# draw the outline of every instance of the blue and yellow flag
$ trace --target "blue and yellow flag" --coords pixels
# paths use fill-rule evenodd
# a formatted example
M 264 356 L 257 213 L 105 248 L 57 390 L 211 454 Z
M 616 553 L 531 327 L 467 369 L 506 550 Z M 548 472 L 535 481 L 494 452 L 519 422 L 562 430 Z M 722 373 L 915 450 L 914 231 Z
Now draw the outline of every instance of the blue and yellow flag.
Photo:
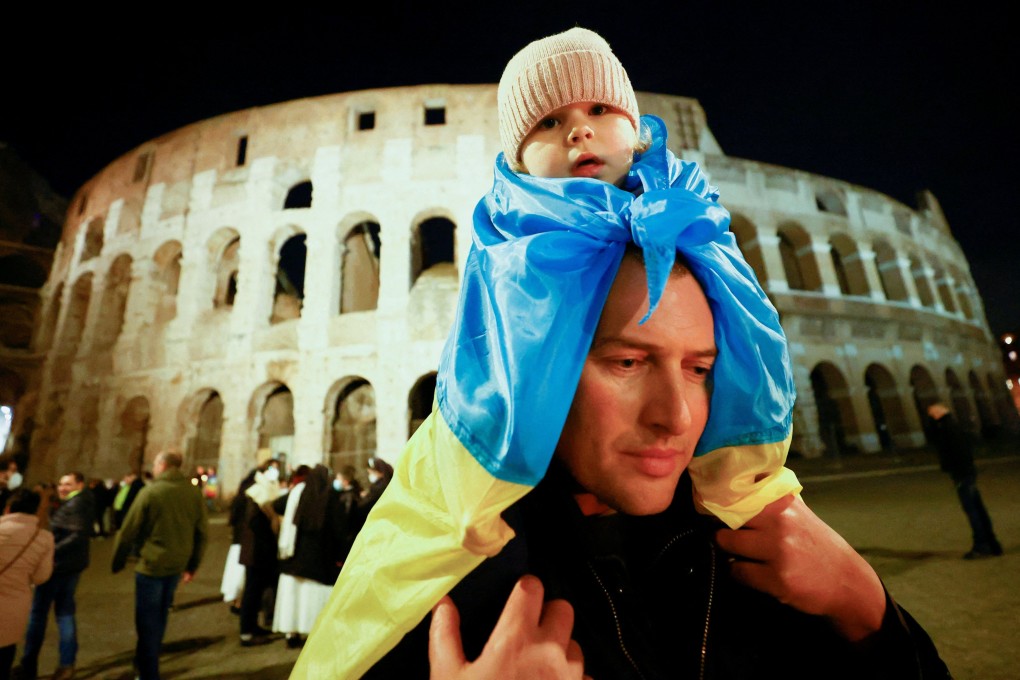
M 729 216 L 697 164 L 679 160 L 665 147 L 666 128 L 659 118 L 643 116 L 653 143 L 634 163 L 625 189 L 593 179 L 544 179 L 512 172 L 501 154 L 496 161 L 494 186 L 475 209 L 473 241 L 463 278 L 456 321 L 440 360 L 435 410 L 406 445 L 389 486 L 370 515 L 292 673 L 292 678 L 359 678 L 425 616 L 436 602 L 488 556 L 496 555 L 514 534 L 499 515 L 543 479 L 563 427 L 600 314 L 628 242 L 643 249 L 649 289 L 649 316 L 653 314 L 679 250 L 702 287 L 713 311 L 718 355 L 713 370 L 709 420 L 690 467 L 698 505 L 736 528 L 768 503 L 800 488 L 794 475 L 783 467 L 790 440 L 794 389 L 787 344 L 776 313 L 728 232 Z

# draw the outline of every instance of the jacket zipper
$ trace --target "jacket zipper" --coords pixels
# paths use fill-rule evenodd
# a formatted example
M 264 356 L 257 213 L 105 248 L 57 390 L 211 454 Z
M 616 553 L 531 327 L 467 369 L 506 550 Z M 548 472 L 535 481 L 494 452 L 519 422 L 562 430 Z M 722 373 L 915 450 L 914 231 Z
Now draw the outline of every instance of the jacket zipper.
M 699 680 L 704 680 L 706 668 L 708 647 L 707 646 L 714 595 L 716 576 L 716 550 L 714 544 L 709 542 L 711 556 L 709 578 L 709 588 L 706 606 L 702 642 L 700 652 Z M 692 534 L 695 530 L 688 530 L 673 537 L 662 549 L 656 559 L 660 558 L 680 539 Z
M 613 617 L 620 647 L 623 653 L 639 677 L 643 680 L 645 677 L 630 654 L 623 640 L 622 631 L 615 605 L 611 596 L 598 574 L 589 561 L 588 565 L 596 581 L 599 585 L 605 595 Z

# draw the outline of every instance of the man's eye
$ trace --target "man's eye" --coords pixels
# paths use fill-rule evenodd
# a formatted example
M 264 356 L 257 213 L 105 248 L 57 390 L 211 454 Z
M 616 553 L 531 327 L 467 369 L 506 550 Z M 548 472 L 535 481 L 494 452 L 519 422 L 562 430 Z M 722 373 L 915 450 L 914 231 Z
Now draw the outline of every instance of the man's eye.
M 621 368 L 635 368 L 638 364 L 638 360 L 634 358 L 624 358 L 618 360 L 617 363 Z
M 539 121 L 538 127 L 544 129 L 552 129 L 556 127 L 557 123 L 556 119 L 552 118 L 547 118 Z
M 603 115 L 608 112 L 609 108 L 603 104 L 596 104 L 592 106 L 591 111 L 590 110 L 591 115 Z

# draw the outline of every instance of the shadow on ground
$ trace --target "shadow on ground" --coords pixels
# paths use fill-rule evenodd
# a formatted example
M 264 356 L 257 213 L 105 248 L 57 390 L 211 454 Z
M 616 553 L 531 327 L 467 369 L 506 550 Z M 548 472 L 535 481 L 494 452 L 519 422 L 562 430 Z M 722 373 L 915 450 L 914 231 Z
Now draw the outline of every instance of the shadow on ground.
M 133 663 L 134 651 L 129 651 L 102 658 L 86 666 L 76 669 L 75 677 L 82 678 L 109 677 L 126 680 L 135 678 Z M 196 637 L 164 643 L 159 661 L 163 665 L 175 658 L 192 654 L 200 650 L 220 643 L 224 641 L 225 636 L 211 636 L 207 637 Z M 110 676 L 104 675 L 117 670 L 121 670 L 120 674 Z M 161 674 L 169 678 L 173 676 L 174 672 L 165 672 Z M 276 676 L 265 676 L 275 678 Z
M 870 548 L 856 548 L 858 553 L 865 557 L 878 572 L 886 576 L 903 574 L 930 562 L 952 560 L 959 560 L 961 556 L 959 552 L 941 551 L 907 550 L 878 547 Z

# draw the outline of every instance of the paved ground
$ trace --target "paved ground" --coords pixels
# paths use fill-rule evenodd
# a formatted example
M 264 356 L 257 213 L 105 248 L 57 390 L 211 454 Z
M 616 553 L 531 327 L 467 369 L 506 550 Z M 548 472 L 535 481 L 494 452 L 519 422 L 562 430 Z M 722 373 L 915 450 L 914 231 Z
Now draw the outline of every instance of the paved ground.
M 972 562 L 959 559 L 969 546 L 969 530 L 948 478 L 937 471 L 932 453 L 925 451 L 838 461 L 791 461 L 791 465 L 806 483 L 805 499 L 827 521 L 843 534 L 876 568 L 894 596 L 928 629 L 957 680 L 1015 680 L 1020 674 L 1020 582 L 1020 447 L 1013 444 L 982 453 L 979 484 L 1007 554 L 1003 557 Z M 238 622 L 218 596 L 218 585 L 230 537 L 223 516 L 217 516 L 211 528 L 213 538 L 205 564 L 193 583 L 178 590 L 177 608 L 171 615 L 161 667 L 167 680 L 209 678 L 286 679 L 298 653 L 278 641 L 264 647 L 241 648 L 238 643 Z M 126 573 L 114 576 L 109 573 L 112 540 L 94 541 L 93 563 L 79 585 L 79 678 L 131 679 L 131 657 L 135 640 L 133 626 L 133 577 Z M 56 631 L 51 622 L 39 671 L 51 673 L 56 664 Z

